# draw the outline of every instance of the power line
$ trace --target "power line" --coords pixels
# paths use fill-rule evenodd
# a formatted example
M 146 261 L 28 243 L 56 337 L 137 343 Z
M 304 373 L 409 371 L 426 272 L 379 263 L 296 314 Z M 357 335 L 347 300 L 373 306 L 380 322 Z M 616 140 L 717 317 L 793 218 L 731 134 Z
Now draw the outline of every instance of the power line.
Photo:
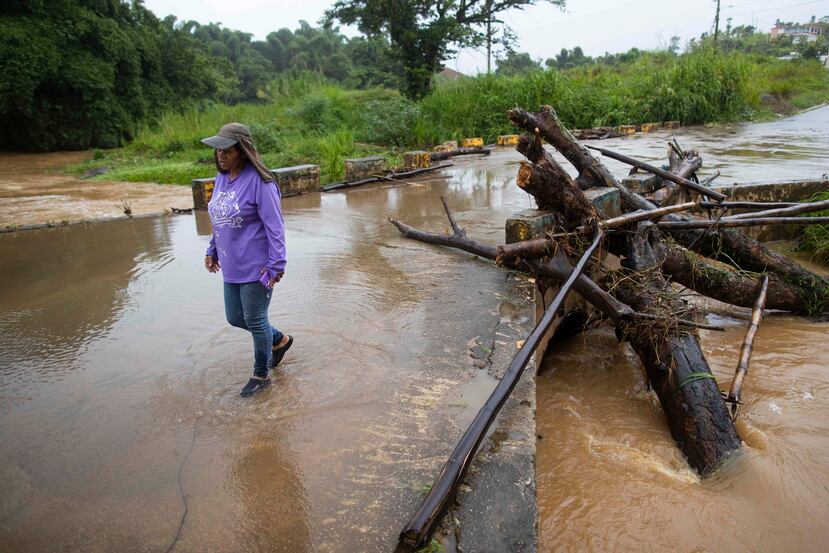
M 730 3 L 725 7 L 730 8 L 736 8 L 751 7 L 760 4 L 767 4 L 771 2 L 777 2 L 780 0 L 757 0 L 757 1 L 742 3 Z
M 826 2 L 826 0 L 814 0 L 805 2 L 772 8 L 767 8 L 760 10 L 754 10 L 742 12 L 737 12 L 729 15 L 746 15 L 756 13 L 761 13 L 771 11 L 779 10 L 796 7 L 813 4 L 822 3 Z

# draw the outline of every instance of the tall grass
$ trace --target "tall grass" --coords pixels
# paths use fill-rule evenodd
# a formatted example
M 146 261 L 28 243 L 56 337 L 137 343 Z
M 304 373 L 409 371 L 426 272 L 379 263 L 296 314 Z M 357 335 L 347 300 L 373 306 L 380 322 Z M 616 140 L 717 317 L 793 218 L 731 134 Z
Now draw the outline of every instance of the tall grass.
M 820 225 L 810 225 L 805 227 L 799 245 L 799 249 L 811 252 L 816 260 L 824 264 L 829 264 L 829 225 L 824 224 Z M 824 192 L 815 195 L 810 201 L 822 201 L 829 200 L 829 192 Z M 811 216 L 829 216 L 829 209 L 824 211 L 816 212 L 809 214 Z
M 667 53 L 651 53 L 644 55 L 632 64 L 615 67 L 603 66 L 587 66 L 562 73 L 555 70 L 540 71 L 517 77 L 482 76 L 457 82 L 438 89 L 421 101 L 421 119 L 415 129 L 415 140 L 422 142 L 437 142 L 441 137 L 482 136 L 489 140 L 512 129 L 505 117 L 505 111 L 516 105 L 536 110 L 542 104 L 552 104 L 566 125 L 576 128 L 677 120 L 685 124 L 744 120 L 758 103 L 750 84 L 754 64 L 750 58 L 738 53 L 723 55 L 710 50 L 701 51 L 677 57 Z
M 102 178 L 188 184 L 193 178 L 213 176 L 212 151 L 199 140 L 213 134 L 228 121 L 239 121 L 248 124 L 267 165 L 277 167 L 308 163 L 320 164 L 324 183 L 342 179 L 344 158 L 380 154 L 396 159 L 404 148 L 426 147 L 451 139 L 479 136 L 492 143 L 497 135 L 515 132 L 504 113 L 517 105 L 534 111 L 544 104 L 553 105 L 565 124 L 573 129 L 676 120 L 686 125 L 735 121 L 829 101 L 829 74 L 815 61 L 783 61 L 749 56 L 739 53 L 721 54 L 707 48 L 679 56 L 663 52 L 646 53 L 630 64 L 587 66 L 565 71 L 547 70 L 512 77 L 484 75 L 441 84 L 417 104 L 404 98 L 398 92 L 384 89 L 349 90 L 310 73 L 277 78 L 265 91 L 266 102 L 230 106 L 218 104 L 197 105 L 181 113 L 168 113 L 154 123 L 141 128 L 132 142 L 123 149 L 98 153 L 93 160 L 75 169 L 80 172 L 92 166 L 109 165 L 114 169 Z
M 188 184 L 195 178 L 209 177 L 215 173 L 211 150 L 200 142 L 202 138 L 215 134 L 222 125 L 232 121 L 245 122 L 251 129 L 254 140 L 267 166 L 278 167 L 309 163 L 320 164 L 322 181 L 329 182 L 343 178 L 344 158 L 389 152 L 393 156 L 393 149 L 411 145 L 410 132 L 418 108 L 395 91 L 379 89 L 357 91 L 345 89 L 312 75 L 301 75 L 293 78 L 275 81 L 267 91 L 270 101 L 261 103 L 236 105 L 212 104 L 195 106 L 183 112 L 165 114 L 160 120 L 142 127 L 132 142 L 123 149 L 112 152 L 99 152 L 88 162 L 75 168 L 80 172 L 91 166 L 108 165 L 114 167 L 104 178 L 116 180 Z
M 829 101 L 829 73 L 819 65 L 816 60 L 792 60 L 773 63 L 756 63 L 756 72 L 751 79 L 752 91 L 758 99 L 762 96 L 766 96 L 766 102 L 776 102 L 778 110 L 787 113 L 806 108 Z

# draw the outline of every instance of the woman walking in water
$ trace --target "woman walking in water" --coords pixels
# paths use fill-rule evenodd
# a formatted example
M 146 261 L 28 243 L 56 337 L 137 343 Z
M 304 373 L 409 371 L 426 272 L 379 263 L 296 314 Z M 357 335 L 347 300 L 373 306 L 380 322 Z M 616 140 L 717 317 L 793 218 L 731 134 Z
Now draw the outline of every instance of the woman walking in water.
M 254 354 L 253 375 L 241 391 L 241 396 L 252 396 L 270 385 L 268 370 L 277 366 L 293 343 L 293 338 L 271 326 L 267 312 L 273 288 L 284 275 L 286 256 L 284 230 L 279 187 L 270 171 L 265 167 L 252 141 L 249 128 L 239 123 L 228 123 L 215 135 L 201 141 L 215 149 L 214 159 L 218 172 L 208 210 L 213 228 L 213 234 L 205 258 L 205 267 L 211 274 L 222 270 L 224 282 L 224 300 L 227 322 L 233 326 L 247 330 L 252 334 Z

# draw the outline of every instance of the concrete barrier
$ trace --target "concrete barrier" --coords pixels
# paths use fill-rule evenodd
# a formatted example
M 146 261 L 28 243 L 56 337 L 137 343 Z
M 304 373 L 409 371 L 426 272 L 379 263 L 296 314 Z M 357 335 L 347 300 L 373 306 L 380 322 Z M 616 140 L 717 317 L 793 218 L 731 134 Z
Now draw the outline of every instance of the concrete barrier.
M 637 173 L 625 177 L 621 180 L 621 184 L 633 191 L 642 194 L 653 192 L 662 181 L 662 178 L 649 173 Z
M 280 187 L 282 197 L 289 196 L 320 190 L 320 169 L 318 165 L 301 165 L 270 170 Z M 207 178 L 203 179 L 193 179 L 192 184 L 192 191 L 195 210 L 205 210 L 212 196 L 215 182 L 215 178 Z
M 829 191 L 829 178 L 778 182 L 735 183 L 730 185 L 711 186 L 713 189 L 727 195 L 727 201 L 787 202 L 800 202 L 807 201 L 817 193 Z M 774 226 L 763 226 L 738 229 L 761 241 L 783 240 L 797 238 L 803 230 L 804 225 L 778 225 Z
M 658 123 L 646 123 L 641 125 L 641 132 L 646 133 L 648 133 L 656 130 L 660 128 Z
M 293 166 L 271 170 L 281 190 L 282 196 L 296 195 L 320 190 L 320 167 L 317 165 L 306 164 L 306 165 Z
M 618 132 L 625 134 L 635 134 L 636 132 L 636 127 L 633 125 L 620 125 L 618 128 Z
M 465 138 L 461 140 L 460 145 L 463 148 L 468 148 L 483 147 L 484 143 L 483 139 L 479 137 L 475 137 L 471 138 Z
M 194 208 L 197 210 L 207 210 L 207 205 L 212 197 L 213 190 L 215 182 L 215 178 L 208 178 L 206 179 L 194 179 L 192 182 L 192 189 Z
M 680 122 L 678 121 L 667 121 L 660 124 L 662 128 L 671 129 L 676 129 L 680 127 Z
M 729 185 L 713 185 L 713 189 L 727 195 L 729 201 L 787 202 L 793 202 L 806 201 L 819 192 L 829 191 L 829 177 L 820 179 L 802 180 L 779 182 L 734 183 Z
M 497 145 L 502 146 L 506 146 L 517 145 L 520 137 L 520 135 L 501 135 L 497 137 Z
M 436 146 L 432 150 L 435 152 L 439 152 L 452 151 L 458 149 L 458 140 L 450 140 Z
M 386 160 L 383 156 L 371 156 L 369 157 L 345 159 L 345 180 L 349 181 L 353 180 L 357 180 L 370 177 L 388 172 L 388 167 Z
M 430 153 L 422 150 L 414 151 L 405 152 L 403 156 L 404 164 L 404 168 L 408 169 L 425 168 L 431 166 L 431 160 Z

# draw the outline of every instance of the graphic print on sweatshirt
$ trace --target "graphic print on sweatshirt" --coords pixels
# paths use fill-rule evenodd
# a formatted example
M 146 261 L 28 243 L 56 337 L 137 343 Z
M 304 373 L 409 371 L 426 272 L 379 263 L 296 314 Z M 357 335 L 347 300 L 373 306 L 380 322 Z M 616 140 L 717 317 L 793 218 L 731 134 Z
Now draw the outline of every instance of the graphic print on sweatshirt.
M 214 227 L 218 227 L 241 228 L 244 219 L 239 215 L 240 211 L 239 205 L 236 199 L 236 191 L 218 191 L 208 204 L 208 209 L 211 221 Z

